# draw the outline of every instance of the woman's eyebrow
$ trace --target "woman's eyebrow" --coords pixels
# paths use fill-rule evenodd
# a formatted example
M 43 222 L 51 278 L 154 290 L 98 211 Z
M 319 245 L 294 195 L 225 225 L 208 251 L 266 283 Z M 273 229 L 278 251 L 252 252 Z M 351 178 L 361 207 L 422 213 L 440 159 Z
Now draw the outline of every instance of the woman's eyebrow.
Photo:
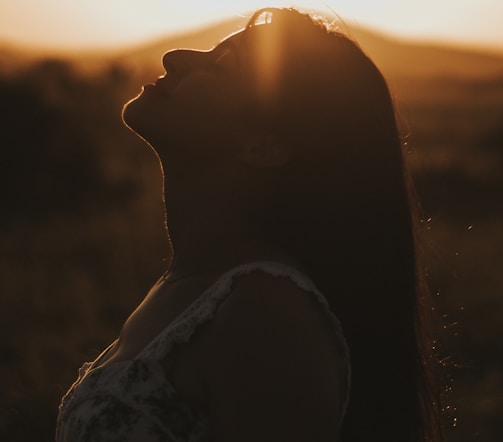
M 219 58 L 226 53 L 230 52 L 229 51 L 233 53 L 233 57 L 235 57 L 239 65 L 240 56 L 239 58 L 239 47 L 237 43 L 237 42 L 228 39 L 223 41 L 216 46 L 215 46 L 211 52 L 213 52 L 217 58 Z
M 214 47 L 213 50 L 225 49 L 229 49 L 235 51 L 237 51 L 237 43 L 229 39 L 226 39 L 221 42 Z

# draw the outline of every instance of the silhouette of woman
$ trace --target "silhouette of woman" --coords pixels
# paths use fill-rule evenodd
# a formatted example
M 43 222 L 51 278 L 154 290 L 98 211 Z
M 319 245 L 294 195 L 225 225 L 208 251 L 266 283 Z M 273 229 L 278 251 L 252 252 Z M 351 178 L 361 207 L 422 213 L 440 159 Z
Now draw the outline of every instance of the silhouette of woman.
M 439 403 L 432 375 L 431 341 L 426 331 L 425 301 L 414 245 L 414 216 L 391 99 L 383 76 L 356 44 L 321 21 L 292 9 L 266 9 L 256 12 L 244 30 L 232 35 L 209 51 L 177 50 L 166 53 L 162 60 L 167 73 L 124 106 L 123 121 L 154 148 L 163 168 L 168 226 L 174 257 L 169 268 L 127 320 L 118 339 L 92 363 L 86 363 L 61 404 L 57 432 L 57 441 L 263 441 L 440 441 Z

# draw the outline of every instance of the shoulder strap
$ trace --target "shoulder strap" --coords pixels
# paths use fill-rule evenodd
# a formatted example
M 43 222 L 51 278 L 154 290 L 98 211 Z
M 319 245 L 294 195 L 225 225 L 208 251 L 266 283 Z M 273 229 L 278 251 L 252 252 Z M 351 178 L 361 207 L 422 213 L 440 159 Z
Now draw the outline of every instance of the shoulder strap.
M 343 407 L 342 416 L 345 413 L 349 398 L 350 372 L 349 352 L 346 340 L 344 336 L 340 322 L 331 310 L 325 297 L 316 287 L 311 279 L 294 267 L 280 262 L 270 261 L 257 261 L 234 267 L 225 273 L 196 299 L 185 311 L 146 347 L 142 350 L 137 357 L 142 358 L 159 360 L 168 355 L 175 344 L 188 342 L 198 326 L 212 319 L 221 303 L 232 290 L 233 285 L 237 278 L 257 271 L 261 271 L 276 277 L 286 277 L 302 289 L 313 294 L 330 318 L 337 341 L 342 359 L 341 364 L 344 373 L 342 381 L 346 384 L 346 393 Z

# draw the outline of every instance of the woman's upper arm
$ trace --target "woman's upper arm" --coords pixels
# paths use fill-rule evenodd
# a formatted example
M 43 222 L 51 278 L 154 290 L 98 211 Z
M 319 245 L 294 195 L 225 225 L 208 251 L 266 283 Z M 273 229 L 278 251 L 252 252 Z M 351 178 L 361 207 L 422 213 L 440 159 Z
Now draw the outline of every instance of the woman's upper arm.
M 239 280 L 232 292 L 219 308 L 209 329 L 210 351 L 204 368 L 207 387 L 212 442 L 276 441 L 304 442 L 337 440 L 343 397 L 339 380 L 341 362 L 329 317 L 311 293 L 307 293 L 285 278 L 276 278 L 262 273 L 255 273 Z

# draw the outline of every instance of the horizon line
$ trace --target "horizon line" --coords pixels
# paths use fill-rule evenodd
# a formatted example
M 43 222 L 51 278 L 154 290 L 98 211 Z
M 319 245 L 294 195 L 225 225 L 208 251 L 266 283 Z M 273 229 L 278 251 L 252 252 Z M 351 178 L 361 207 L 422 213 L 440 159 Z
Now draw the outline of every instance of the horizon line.
M 58 56 L 69 58 L 77 58 L 88 56 L 110 56 L 119 53 L 129 52 L 160 43 L 165 40 L 189 37 L 192 34 L 210 31 L 226 24 L 238 23 L 241 19 L 245 22 L 246 16 L 217 20 L 185 29 L 178 29 L 173 31 L 138 39 L 134 41 L 126 41 L 119 43 L 111 43 L 100 45 L 95 43 L 66 45 L 44 44 L 38 44 L 34 42 L 23 41 L 0 37 L 0 51 L 14 51 L 27 56 L 43 57 Z M 351 33 L 352 29 L 373 34 L 379 38 L 401 44 L 459 51 L 475 52 L 491 56 L 503 57 L 503 43 L 494 44 L 478 42 L 467 42 L 452 38 L 419 36 L 407 35 L 393 32 L 369 25 L 363 25 L 350 20 L 342 20 L 343 32 L 352 38 Z

